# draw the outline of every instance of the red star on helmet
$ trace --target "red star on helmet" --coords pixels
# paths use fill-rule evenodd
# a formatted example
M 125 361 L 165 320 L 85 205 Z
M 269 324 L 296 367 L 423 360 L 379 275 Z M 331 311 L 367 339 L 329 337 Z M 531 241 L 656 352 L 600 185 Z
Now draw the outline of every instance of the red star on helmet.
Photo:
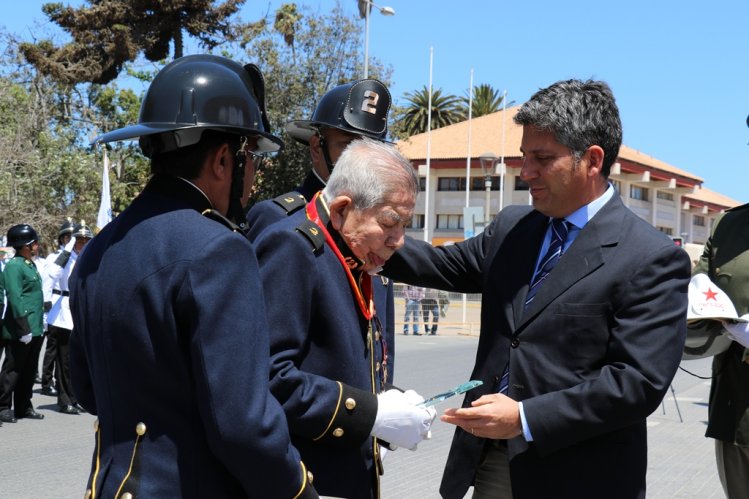
M 716 297 L 719 293 L 714 291 L 710 288 L 705 292 L 702 293 L 706 295 L 706 301 L 711 299 L 717 302 L 717 298 Z

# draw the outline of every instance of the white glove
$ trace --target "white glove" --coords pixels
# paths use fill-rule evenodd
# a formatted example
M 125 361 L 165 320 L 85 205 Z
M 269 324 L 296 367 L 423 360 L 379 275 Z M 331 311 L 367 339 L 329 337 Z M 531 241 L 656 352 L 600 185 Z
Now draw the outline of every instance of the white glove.
M 68 253 L 72 253 L 73 250 L 76 242 L 76 237 L 71 237 L 70 241 L 65 245 L 64 250 L 68 252 Z
M 722 321 L 728 337 L 737 342 L 746 348 L 749 348 L 749 322 L 734 322 Z M 745 314 L 739 318 L 749 320 L 749 314 Z
M 19 338 L 19 342 L 20 341 L 25 344 L 29 344 L 31 342 L 32 338 L 32 334 L 31 333 L 27 333 L 29 334 L 24 335 Z
M 410 450 L 416 450 L 418 443 L 429 436 L 429 431 L 432 423 L 436 416 L 436 411 L 432 408 L 427 408 L 416 406 L 425 399 L 412 390 L 405 392 L 392 389 L 378 395 L 378 409 L 371 435 L 399 447 L 404 447 Z

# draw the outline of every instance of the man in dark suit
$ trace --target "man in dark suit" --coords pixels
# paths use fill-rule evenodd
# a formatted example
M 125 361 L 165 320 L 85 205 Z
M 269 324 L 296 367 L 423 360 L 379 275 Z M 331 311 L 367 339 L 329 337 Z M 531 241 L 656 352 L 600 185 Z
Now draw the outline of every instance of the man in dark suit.
M 441 419 L 457 425 L 440 490 L 444 498 L 460 499 L 474 483 L 474 497 L 557 498 L 645 498 L 647 458 L 646 417 L 659 405 L 679 364 L 685 336 L 685 316 L 690 265 L 688 254 L 626 207 L 607 178 L 621 143 L 621 121 L 610 87 L 601 82 L 572 80 L 558 82 L 536 93 L 519 111 L 514 120 L 523 127 L 521 150 L 525 156 L 520 176 L 529 186 L 534 206 L 508 206 L 481 234 L 452 246 L 436 247 L 411 239 L 386 265 L 384 274 L 409 283 L 467 293 L 482 293 L 481 331 L 475 367 L 470 377 L 485 383 L 468 394 L 461 409 L 448 409 Z
M 714 355 L 713 366 L 713 377 L 709 401 L 709 415 L 706 436 L 715 439 L 716 458 L 720 480 L 726 495 L 729 499 L 741 499 L 749 497 L 749 323 L 730 324 L 714 320 L 692 321 L 688 327 L 685 358 L 696 358 Z M 705 274 L 722 290 L 731 301 L 738 315 L 749 320 L 749 203 L 727 211 L 715 222 L 701 258 L 693 270 L 694 275 Z
M 341 153 L 352 141 L 365 137 L 384 142 L 387 137 L 387 120 L 391 102 L 390 93 L 384 84 L 374 79 L 363 79 L 339 85 L 330 90 L 321 98 L 309 120 L 294 120 L 285 125 L 287 134 L 299 142 L 308 146 L 312 165 L 302 184 L 296 187 L 295 191 L 255 204 L 247 213 L 247 233 L 250 240 L 254 242 L 260 233 L 270 225 L 302 209 L 313 196 L 324 188 Z M 393 282 L 383 276 L 374 276 L 372 280 L 376 318 L 382 326 L 387 349 L 389 372 L 390 377 L 387 381 L 392 383 L 395 363 L 394 304 Z
M 89 493 L 97 497 L 264 498 L 318 497 L 297 451 L 291 444 L 283 409 L 268 391 L 269 355 L 268 327 L 257 262 L 252 246 L 227 215 L 243 220 L 242 202 L 246 202 L 261 153 L 279 150 L 282 141 L 269 133 L 264 103 L 264 81 L 256 65 L 241 65 L 219 56 L 195 55 L 176 59 L 157 74 L 144 99 L 138 124 L 110 132 L 95 141 L 106 142 L 138 137 L 144 154 L 150 158 L 153 176 L 134 202 L 94 238 L 78 258 L 70 283 L 70 306 L 75 326 L 70 349 L 71 373 L 75 393 L 82 407 L 99 417 Z

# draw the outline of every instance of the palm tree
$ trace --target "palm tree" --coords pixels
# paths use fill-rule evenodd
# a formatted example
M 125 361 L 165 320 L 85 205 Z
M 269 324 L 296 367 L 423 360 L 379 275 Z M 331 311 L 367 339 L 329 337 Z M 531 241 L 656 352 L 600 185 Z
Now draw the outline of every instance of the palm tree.
M 498 90 L 493 88 L 490 84 L 482 84 L 474 87 L 474 92 L 473 99 L 471 103 L 471 116 L 474 118 L 499 111 L 503 106 L 504 94 Z M 469 96 L 461 97 L 461 112 L 463 113 L 464 119 L 468 119 L 468 114 Z
M 408 92 L 403 95 L 409 103 L 404 109 L 400 117 L 400 128 L 405 135 L 409 136 L 426 132 L 429 112 L 429 89 L 425 86 L 414 93 Z M 431 130 L 462 121 L 462 114 L 460 106 L 460 98 L 450 94 L 443 95 L 441 88 L 432 91 L 431 114 Z

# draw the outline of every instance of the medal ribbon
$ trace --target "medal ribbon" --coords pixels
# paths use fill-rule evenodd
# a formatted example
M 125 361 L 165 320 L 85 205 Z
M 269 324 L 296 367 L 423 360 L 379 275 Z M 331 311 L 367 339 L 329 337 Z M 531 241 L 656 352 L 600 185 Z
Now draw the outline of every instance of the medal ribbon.
M 327 244 L 332 250 L 340 262 L 344 269 L 360 310 L 367 321 L 372 319 L 374 312 L 371 277 L 367 272 L 362 272 L 361 283 L 361 289 L 358 285 L 345 259 L 330 233 L 327 229 L 326 224 L 321 218 L 318 203 L 322 206 L 323 213 L 327 212 L 324 202 L 320 196 L 319 191 L 306 206 L 306 214 L 308 218 L 318 226 L 324 235 Z

